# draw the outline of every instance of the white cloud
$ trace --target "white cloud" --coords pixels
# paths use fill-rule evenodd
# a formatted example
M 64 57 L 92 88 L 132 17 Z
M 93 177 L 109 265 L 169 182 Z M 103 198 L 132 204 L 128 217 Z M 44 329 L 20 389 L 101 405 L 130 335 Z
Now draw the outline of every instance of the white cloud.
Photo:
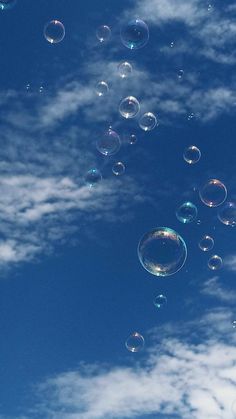
M 232 255 L 228 256 L 224 261 L 224 264 L 229 271 L 236 272 L 236 255 Z
M 201 289 L 201 293 L 208 296 L 216 298 L 226 303 L 231 303 L 235 304 L 236 302 L 236 292 L 233 290 L 229 290 L 221 285 L 219 279 L 219 277 L 213 277 L 211 278 L 210 278 L 204 282 Z

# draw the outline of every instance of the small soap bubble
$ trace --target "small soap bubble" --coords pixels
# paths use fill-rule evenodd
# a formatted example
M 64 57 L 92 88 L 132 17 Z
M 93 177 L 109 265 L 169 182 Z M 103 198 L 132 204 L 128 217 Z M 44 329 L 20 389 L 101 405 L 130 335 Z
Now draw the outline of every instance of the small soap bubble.
M 178 69 L 177 75 L 178 79 L 182 79 L 184 75 L 184 72 L 181 68 L 179 71 Z
M 139 124 L 140 128 L 147 132 L 153 130 L 158 124 L 156 116 L 152 113 L 150 112 L 146 112 L 148 113 L 144 113 L 139 120 Z
M 191 145 L 192 146 L 188 146 L 184 151 L 183 157 L 186 162 L 190 164 L 195 164 L 199 161 L 201 157 L 201 153 L 198 147 Z
M 214 240 L 211 236 L 207 235 L 205 235 L 200 239 L 199 244 L 199 248 L 204 252 L 212 250 L 212 249 L 214 246 Z
M 236 203 L 234 202 L 226 202 L 219 208 L 218 213 L 218 218 L 223 224 L 234 227 L 236 224 Z
M 121 35 L 121 40 L 124 46 L 132 50 L 134 49 L 138 49 L 144 47 L 147 43 L 149 39 L 149 30 L 147 25 L 143 20 L 139 19 L 130 20 L 132 21 L 122 27 L 120 35 Z
M 208 261 L 208 265 L 209 269 L 214 270 L 219 270 L 222 266 L 223 262 L 221 257 L 217 255 L 213 255 L 213 257 L 212 255 Z
M 220 180 L 215 179 L 211 179 L 200 189 L 199 194 L 201 201 L 206 205 L 210 207 L 216 207 L 220 205 L 226 200 L 227 194 L 227 190 L 225 186 Z
M 45 25 L 44 30 L 44 34 L 45 38 L 49 43 L 54 44 L 61 42 L 64 39 L 65 35 L 65 28 L 61 21 L 56 20 L 52 20 Z
M 184 224 L 193 222 L 196 219 L 198 211 L 197 212 L 197 208 L 193 203 L 186 201 L 188 202 L 185 202 L 177 209 L 176 214 L 177 219 Z
M 133 145 L 137 143 L 137 136 L 134 134 L 132 134 L 130 135 L 128 140 L 130 145 Z
M 120 162 L 117 162 L 113 165 L 112 170 L 113 174 L 116 174 L 114 175 L 119 176 L 125 173 L 125 166 L 122 162 L 118 161 Z
M 195 118 L 195 114 L 193 112 L 189 114 L 188 113 L 187 120 L 189 121 L 193 120 Z
M 30 83 L 27 83 L 26 87 L 26 91 L 30 91 L 31 90 L 31 86 Z
M 139 102 L 136 98 L 132 96 L 128 96 L 121 101 L 119 107 L 119 111 L 122 116 L 123 117 L 127 119 L 133 118 L 137 115 L 140 110 L 140 106 Z
M 175 47 L 174 46 L 174 42 L 171 42 L 170 45 L 171 48 Z
M 106 25 L 102 25 L 97 28 L 96 35 L 97 39 L 102 43 L 106 42 L 110 39 L 111 35 L 111 29 Z
M 118 71 L 121 78 L 125 78 L 129 77 L 132 73 L 132 66 L 129 62 L 125 61 L 126 62 L 121 62 L 118 67 Z
M 102 154 L 106 156 L 110 156 L 115 154 L 119 151 L 121 144 L 120 138 L 118 134 L 113 130 L 112 129 L 108 129 L 104 134 L 100 136 L 96 143 L 97 150 Z
M 101 81 L 97 83 L 96 88 L 96 93 L 99 97 L 104 96 L 109 93 L 109 88 L 108 84 L 104 81 Z
M 208 4 L 207 10 L 210 11 L 214 10 L 213 9 L 213 5 L 212 4 Z
M 43 93 L 44 91 L 44 86 L 41 85 L 39 88 L 39 93 Z
M 17 1 L 18 0 L 0 0 L 0 10 L 5 10 L 13 8 L 16 5 Z
M 140 333 L 136 332 L 135 332 L 131 334 L 126 341 L 125 345 L 128 350 L 133 353 L 141 351 L 143 349 L 145 342 L 144 338 Z
M 92 169 L 91 169 L 86 173 L 85 180 L 86 184 L 90 187 L 93 187 L 99 183 L 102 179 L 102 175 L 100 171 L 98 169 L 94 168 Z
M 233 320 L 232 322 L 232 326 L 235 330 L 236 328 L 236 320 Z
M 138 254 L 139 260 L 143 267 L 150 273 L 156 276 L 160 276 L 164 277 L 175 274 L 177 272 L 182 268 L 186 260 L 187 254 L 187 247 L 182 237 L 178 233 L 171 229 L 166 227 L 159 227 L 144 234 L 144 235 L 140 240 L 138 246 Z
M 159 295 L 155 297 L 153 302 L 156 308 L 157 307 L 159 309 L 165 307 L 167 303 L 167 297 L 162 294 Z

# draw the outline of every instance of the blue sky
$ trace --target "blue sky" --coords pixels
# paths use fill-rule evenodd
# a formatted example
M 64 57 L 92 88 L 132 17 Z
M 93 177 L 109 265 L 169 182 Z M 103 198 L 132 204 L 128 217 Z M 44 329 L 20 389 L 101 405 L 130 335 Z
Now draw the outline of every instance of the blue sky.
M 0 12 L 1 60 L 0 110 L 1 137 L 0 160 L 0 272 L 0 354 L 1 364 L 0 419 L 232 419 L 236 417 L 236 381 L 235 358 L 236 329 L 231 326 L 236 317 L 235 307 L 236 299 L 235 276 L 236 269 L 235 229 L 219 222 L 216 208 L 209 208 L 199 200 L 199 189 L 209 179 L 220 179 L 227 187 L 229 202 L 236 199 L 235 159 L 236 155 L 235 136 L 236 87 L 235 66 L 236 7 L 233 2 L 194 0 L 147 0 L 126 2 L 61 0 L 41 1 L 19 0 L 13 9 Z M 145 271 L 138 260 L 137 245 L 143 234 L 160 225 L 175 229 L 185 240 L 188 251 L 187 261 L 181 270 L 171 277 L 158 278 Z M 143 19 L 149 27 L 150 37 L 146 47 L 135 51 L 128 50 L 120 40 L 120 28 L 136 16 Z M 104 157 L 96 150 L 96 140 L 110 126 L 119 133 L 122 143 L 120 151 L 112 157 Z M 59 19 L 65 26 L 66 36 L 60 44 L 50 45 L 43 36 L 43 27 L 51 19 Z M 141 109 L 138 117 L 127 121 L 118 114 L 119 102 L 128 95 L 138 97 Z M 175 210 L 187 199 L 198 207 L 197 221 L 186 225 L 177 220 Z M 125 340 L 135 330 L 145 337 L 145 349 L 139 353 L 127 352 Z M 150 111 L 157 116 L 159 126 L 146 134 L 138 125 L 139 116 Z M 183 158 L 183 150 L 192 143 L 201 149 L 201 160 L 195 165 L 188 165 Z M 103 180 L 91 189 L 84 182 L 85 173 L 94 166 L 102 172 Z M 96 29 L 103 24 L 109 25 L 113 34 L 108 43 L 100 44 L 96 38 Z M 120 79 L 116 66 L 124 59 L 133 65 L 133 73 L 128 79 Z M 211 235 L 215 242 L 214 250 L 204 253 L 199 249 L 198 242 L 205 233 Z M 219 254 L 223 260 L 223 269 L 213 272 L 206 265 L 211 254 Z M 110 89 L 107 96 L 98 97 L 95 92 L 97 81 L 106 80 Z M 159 312 L 152 303 L 157 294 L 165 294 L 169 303 Z M 114 177 L 111 166 L 121 160 L 126 167 L 125 175 Z M 128 134 L 137 134 L 136 145 L 129 145 L 126 140 Z M 183 77 L 178 78 L 179 70 L 183 70 Z

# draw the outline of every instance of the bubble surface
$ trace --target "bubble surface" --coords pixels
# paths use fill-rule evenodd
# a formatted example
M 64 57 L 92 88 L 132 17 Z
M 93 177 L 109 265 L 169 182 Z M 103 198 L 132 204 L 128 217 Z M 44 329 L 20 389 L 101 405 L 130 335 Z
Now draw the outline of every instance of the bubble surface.
M 125 78 L 129 77 L 132 73 L 132 66 L 129 62 L 125 61 L 126 62 L 121 62 L 118 67 L 118 72 L 120 77 L 124 79 Z
M 188 147 L 184 150 L 184 152 L 183 157 L 186 162 L 190 164 L 195 164 L 199 161 L 201 157 L 201 153 L 198 147 L 192 145 Z
M 145 344 L 145 342 L 144 338 L 140 333 L 136 332 L 135 332 L 131 334 L 126 341 L 125 345 L 128 350 L 133 353 L 138 352 L 142 350 Z
M 217 270 L 221 269 L 221 268 L 223 264 L 223 262 L 221 257 L 217 255 L 213 255 L 208 261 L 208 265 L 209 269 L 213 270 Z
M 236 203 L 234 202 L 226 202 L 219 208 L 218 213 L 218 218 L 223 224 L 234 227 L 236 224 Z
M 167 227 L 159 227 L 144 234 L 138 245 L 138 256 L 141 264 L 148 272 L 156 276 L 169 276 L 174 274 L 182 268 L 186 260 L 187 254 L 187 247 L 182 237 L 175 231 Z
M 152 130 L 158 125 L 156 116 L 152 113 L 151 112 L 147 112 L 142 115 L 139 120 L 139 124 L 140 128 L 144 130 L 145 131 L 150 131 Z
M 214 240 L 211 236 L 207 235 L 205 235 L 200 239 L 199 243 L 199 247 L 202 251 L 207 252 L 205 251 L 210 251 L 214 246 Z
M 44 30 L 44 34 L 45 38 L 49 43 L 54 44 L 61 42 L 64 39 L 65 35 L 65 28 L 62 22 L 61 22 L 57 20 L 52 20 L 45 25 Z
M 132 96 L 128 96 L 121 101 L 119 107 L 119 111 L 122 116 L 123 117 L 127 119 L 133 118 L 137 115 L 140 110 L 140 106 L 139 102 L 136 98 Z
M 147 25 L 143 20 L 139 19 L 133 19 L 127 24 L 122 27 L 120 35 L 121 35 L 121 40 L 124 46 L 132 50 L 135 50 L 144 47 L 147 43 L 149 39 L 149 30 Z
M 3 10 L 11 9 L 12 8 L 16 5 L 17 1 L 18 0 L 0 0 L 0 9 Z
M 197 207 L 192 203 L 188 201 L 186 202 L 184 202 L 176 211 L 176 216 L 179 221 L 185 224 L 193 222 L 196 218 L 198 213 Z
M 105 81 L 101 81 L 97 83 L 96 88 L 96 93 L 99 97 L 107 95 L 109 91 L 109 87 L 107 83 Z
M 94 168 L 88 171 L 85 176 L 85 180 L 86 184 L 90 187 L 93 187 L 99 183 L 102 179 L 102 175 L 100 171 L 98 169 Z
M 121 162 L 120 161 L 115 163 L 114 164 L 112 168 L 112 172 L 117 176 L 119 176 L 125 173 L 125 165 Z
M 153 302 L 155 307 L 159 308 L 157 309 L 164 308 L 166 306 L 167 302 L 167 298 L 163 294 L 159 294 L 161 295 L 157 295 L 154 299 Z
M 96 36 L 98 40 L 102 43 L 109 41 L 109 40 L 111 37 L 111 30 L 109 26 L 105 25 L 102 25 L 98 27 L 96 31 Z
M 215 179 L 211 179 L 200 189 L 199 194 L 201 201 L 206 205 L 210 207 L 216 207 L 220 205 L 226 200 L 227 194 L 227 190 L 224 184 L 219 180 Z
M 119 151 L 121 144 L 120 138 L 116 131 L 111 130 L 113 129 L 109 129 L 102 134 L 98 139 L 96 143 L 97 150 L 102 154 L 106 156 L 114 155 L 115 154 Z

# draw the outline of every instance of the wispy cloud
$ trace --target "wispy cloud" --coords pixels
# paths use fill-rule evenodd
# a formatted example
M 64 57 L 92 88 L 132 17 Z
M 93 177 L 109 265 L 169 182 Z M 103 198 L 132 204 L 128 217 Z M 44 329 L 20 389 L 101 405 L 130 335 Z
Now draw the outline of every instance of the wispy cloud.
M 236 255 L 232 255 L 228 256 L 225 260 L 224 263 L 226 267 L 229 271 L 236 272 Z
M 201 289 L 201 293 L 208 296 L 213 297 L 223 302 L 235 304 L 236 302 L 236 292 L 233 290 L 228 289 L 223 286 L 220 282 L 219 277 L 215 276 L 215 277 L 210 278 L 204 282 Z

